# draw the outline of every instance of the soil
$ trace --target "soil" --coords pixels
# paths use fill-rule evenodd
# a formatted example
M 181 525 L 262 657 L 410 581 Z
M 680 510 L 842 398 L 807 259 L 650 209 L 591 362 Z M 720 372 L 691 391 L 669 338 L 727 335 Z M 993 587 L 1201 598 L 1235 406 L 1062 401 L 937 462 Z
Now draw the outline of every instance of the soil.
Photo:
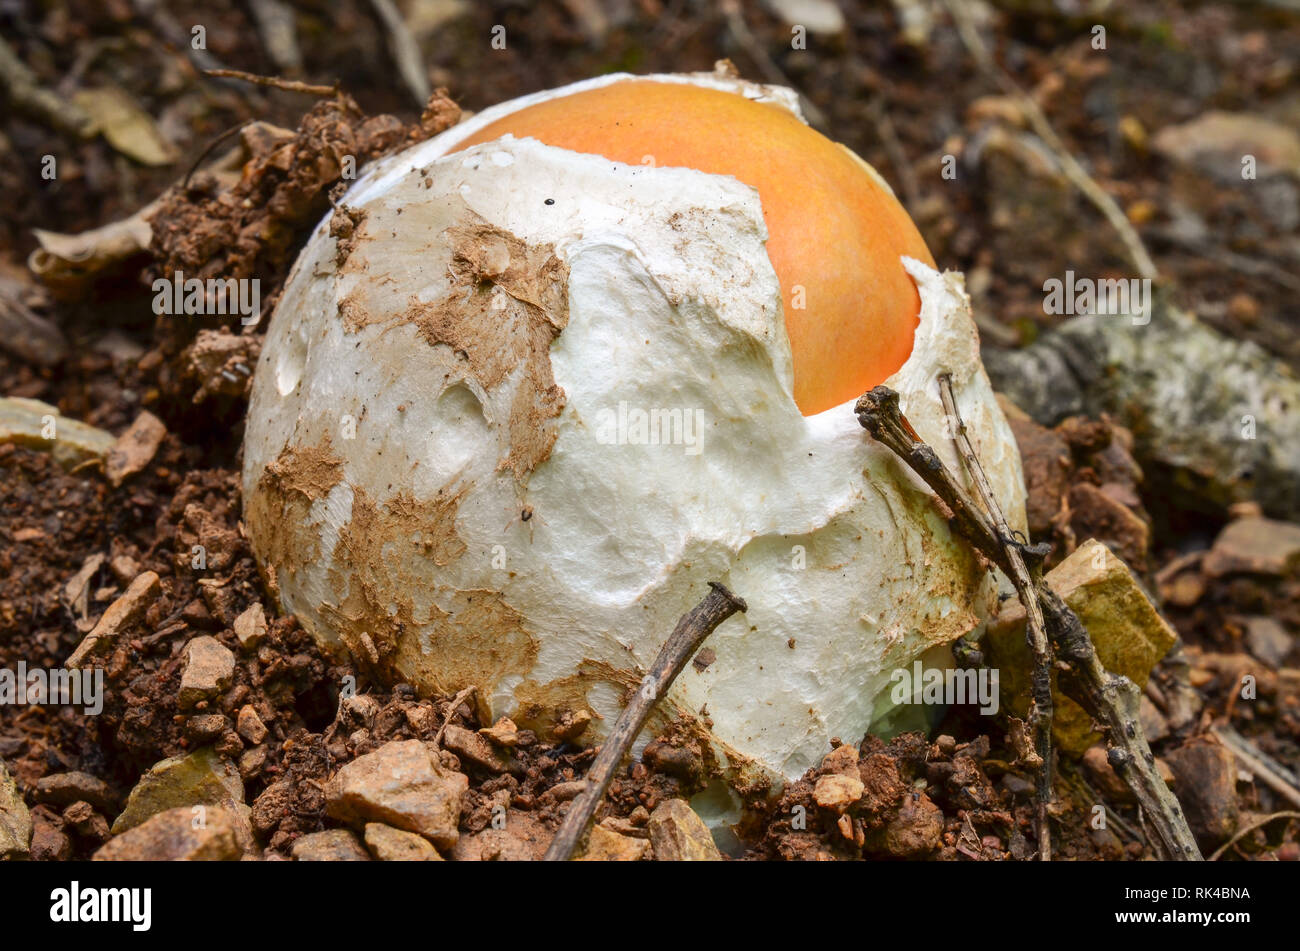
M 131 161 L 101 137 L 79 140 L 38 119 L 7 110 L 0 122 L 0 188 L 9 197 L 0 227 L 0 276 L 18 280 L 31 307 L 67 336 L 68 356 L 38 363 L 0 347 L 0 396 L 40 398 L 66 415 L 119 435 L 146 409 L 162 418 L 168 433 L 143 470 L 117 487 L 94 465 L 66 472 L 44 451 L 0 443 L 0 667 L 60 667 L 108 605 L 143 571 L 157 572 L 163 590 L 108 658 L 106 706 L 98 717 L 59 705 L 0 706 L 0 755 L 34 813 L 33 859 L 87 859 L 105 840 L 113 809 L 41 805 L 34 792 L 42 777 L 77 770 L 104 780 L 119 806 L 144 771 L 164 758 L 208 745 L 239 763 L 264 857 L 285 859 L 299 836 L 328 827 L 321 787 L 340 765 L 393 739 L 433 739 L 445 724 L 481 728 L 472 703 L 371 683 L 365 669 L 326 656 L 268 592 L 243 536 L 238 472 L 247 380 L 213 384 L 222 371 L 255 364 L 258 333 L 226 318 L 155 319 L 148 283 L 156 273 L 261 278 L 266 314 L 308 232 L 329 208 L 344 153 L 365 161 L 437 132 L 466 110 L 619 68 L 638 72 L 706 70 L 727 56 L 747 78 L 770 79 L 770 69 L 718 14 L 671 0 L 626 0 L 599 44 L 563 4 L 473 3 L 420 42 L 433 86 L 447 88 L 421 115 L 396 77 L 379 24 L 360 0 L 295 3 L 306 83 L 339 83 L 342 95 L 324 98 L 200 76 L 174 37 L 204 23 L 209 53 L 225 67 L 277 75 L 243 3 L 170 4 L 165 21 L 144 19 L 129 2 L 9 3 L 0 12 L 5 40 L 50 88 L 115 84 L 150 114 L 180 155 L 157 168 Z M 1282 176 L 1269 203 L 1163 158 L 1149 143 L 1150 131 L 1215 110 L 1251 112 L 1291 122 L 1299 115 L 1300 22 L 1254 4 L 1165 2 L 1107 15 L 1107 51 L 1093 49 L 1091 27 L 1039 2 L 993 3 L 986 33 L 1002 64 L 1038 99 L 1067 145 L 1137 224 L 1182 300 L 1209 322 L 1300 366 L 1294 297 L 1297 182 Z M 1125 274 L 1118 243 L 1088 204 L 1050 174 L 1029 182 L 1013 163 L 968 158 L 990 142 L 990 117 L 1010 107 L 974 67 L 950 23 L 940 17 L 923 46 L 904 42 L 890 4 L 843 4 L 850 28 L 803 55 L 789 48 L 790 28 L 759 3 L 742 5 L 757 43 L 825 116 L 826 127 L 894 181 L 939 262 L 966 273 L 986 343 L 1022 345 L 1061 318 L 1043 314 L 1040 274 Z M 1167 728 L 1153 750 L 1172 757 L 1215 724 L 1230 726 L 1293 774 L 1300 771 L 1300 575 L 1208 574 L 1199 558 L 1228 523 L 1253 512 L 1179 512 L 1146 486 L 1128 433 L 1109 420 L 1073 419 L 1052 430 L 1020 423 L 1036 538 L 1054 541 L 1056 562 L 1086 537 L 1101 537 L 1141 575 L 1182 637 L 1183 651 L 1155 672 L 1152 694 L 1167 704 L 1184 687 L 1196 714 Z M 930 736 L 844 738 L 824 764 L 775 795 L 753 797 L 731 857 L 758 860 L 913 858 L 962 861 L 1024 860 L 1033 857 L 1032 773 L 1021 764 L 1007 725 L 954 708 Z M 552 830 L 565 810 L 565 785 L 585 774 L 592 750 L 523 730 L 508 772 L 461 762 L 471 781 L 460 828 L 467 837 L 487 829 L 499 803 Z M 1153 854 L 1137 809 L 1096 767 L 1062 757 L 1053 830 L 1058 858 L 1138 860 Z M 22 270 L 37 228 L 70 234 L 125 218 L 161 195 L 151 247 L 115 263 L 74 294 L 39 287 Z M 686 733 L 664 736 L 616 778 L 602 813 L 638 830 L 659 801 L 702 791 L 700 753 Z M 182 651 L 206 633 L 235 653 L 235 676 L 223 695 L 184 711 L 177 706 Z M 1272 822 L 1234 842 L 1226 857 L 1300 859 L 1297 823 Z M 1289 808 L 1260 778 L 1238 772 L 1219 807 L 1252 816 Z M 844 820 L 816 802 L 817 781 L 832 774 L 857 776 L 866 793 Z M 257 648 L 241 647 L 233 622 L 253 603 L 263 605 L 270 630 Z M 244 164 L 237 186 L 194 165 L 234 146 Z M 362 730 L 339 701 L 343 683 L 374 699 L 378 712 Z M 1262 659 L 1250 623 L 1271 618 L 1290 641 Z M 251 704 L 269 732 L 255 745 L 236 731 L 237 713 Z M 68 602 L 64 585 L 94 558 L 85 605 Z M 1259 672 L 1257 702 L 1239 699 L 1240 671 Z M 965 163 L 954 187 L 938 174 L 947 154 Z M 58 156 L 58 180 L 41 179 L 39 157 Z M 1114 818 L 1101 830 L 1087 820 L 1098 803 Z M 488 45 L 495 24 L 506 26 L 507 49 Z

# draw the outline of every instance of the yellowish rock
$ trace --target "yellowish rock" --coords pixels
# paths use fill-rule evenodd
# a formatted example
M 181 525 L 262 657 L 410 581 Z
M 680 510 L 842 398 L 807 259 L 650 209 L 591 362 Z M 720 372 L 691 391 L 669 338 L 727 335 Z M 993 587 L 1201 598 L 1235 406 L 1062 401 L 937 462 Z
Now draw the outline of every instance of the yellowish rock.
M 218 806 L 210 807 L 201 816 L 191 807 L 179 806 L 153 815 L 140 824 L 112 838 L 93 855 L 93 861 L 238 861 L 245 852 L 239 842 L 238 819 L 228 809 Z
M 648 828 L 651 843 L 658 861 L 721 861 L 721 855 L 706 825 L 683 799 L 669 799 L 658 806 L 649 817 Z
M 15 781 L 10 777 L 2 761 L 0 761 L 0 860 L 28 857 L 33 825 L 29 812 Z
M 295 842 L 290 852 L 296 861 L 370 861 L 370 856 L 358 840 L 354 833 L 346 829 L 330 829 L 304 835 Z
M 843 813 L 861 798 L 865 788 L 863 783 L 859 778 L 838 774 L 830 774 L 819 777 L 814 789 L 814 799 L 820 807 Z
M 650 842 L 645 839 L 635 838 L 607 829 L 600 825 L 596 825 L 591 830 L 586 848 L 579 861 L 638 861 L 645 858 L 650 849 Z
M 499 746 L 507 748 L 512 748 L 518 745 L 519 738 L 517 725 L 507 717 L 501 717 L 490 727 L 482 728 L 478 731 L 480 735 L 487 737 L 490 741 Z
M 204 806 L 224 806 L 234 815 L 244 803 L 245 789 L 236 767 L 210 747 L 204 747 L 184 756 L 172 757 L 159 762 L 143 775 L 131 792 L 125 806 L 112 825 L 112 834 L 119 835 L 141 824 L 153 816 L 173 808 Z M 195 812 L 197 818 L 202 812 Z
M 1099 542 L 1089 539 L 1045 577 L 1049 584 L 1077 614 L 1090 635 L 1102 665 L 1109 671 L 1126 676 L 1141 688 L 1145 684 L 1152 668 L 1174 643 L 1177 636 L 1140 587 L 1128 566 Z M 1025 611 L 1018 601 L 1010 600 L 990 624 L 984 643 L 989 666 L 999 670 L 1003 703 L 1017 716 L 1026 715 L 1030 691 L 1031 662 L 1025 640 Z M 1090 715 L 1058 690 L 1056 671 L 1052 671 L 1055 710 L 1053 734 L 1057 745 L 1070 753 L 1081 754 L 1102 738 L 1091 729 Z
M 375 858 L 382 861 L 443 861 L 442 857 L 431 843 L 418 834 L 397 829 L 382 823 L 368 823 L 365 827 L 364 834 L 366 845 Z

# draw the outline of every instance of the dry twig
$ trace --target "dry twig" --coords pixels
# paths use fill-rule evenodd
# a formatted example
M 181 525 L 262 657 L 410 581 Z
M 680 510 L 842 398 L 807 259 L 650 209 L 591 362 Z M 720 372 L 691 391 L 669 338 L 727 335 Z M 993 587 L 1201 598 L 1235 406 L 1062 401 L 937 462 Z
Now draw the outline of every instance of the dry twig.
M 319 96 L 338 96 L 340 91 L 338 86 L 329 86 L 310 84 L 300 81 L 259 75 L 238 70 L 219 68 L 203 69 L 203 73 L 207 76 L 245 81 L 253 84 L 275 88 L 287 91 Z
M 180 186 L 182 190 L 188 189 L 191 179 L 202 163 L 223 143 L 230 139 L 256 120 L 248 119 L 224 131 L 208 144 L 191 165 L 183 179 Z
M 1216 861 L 1230 848 L 1247 835 L 1280 818 L 1295 819 L 1300 819 L 1300 812 L 1290 811 L 1280 811 L 1263 817 L 1241 829 L 1228 841 L 1221 846 L 1207 859 L 1212 862 Z
M 1141 693 L 1131 680 L 1104 670 L 1082 622 L 1042 577 L 1043 550 L 1015 543 L 1033 582 L 1034 598 L 1042 613 L 1045 630 L 1056 657 L 1060 685 L 1066 695 L 1081 705 L 1107 731 L 1110 764 L 1134 792 L 1147 819 L 1151 822 L 1166 859 L 1198 860 L 1202 857 L 1176 798 L 1155 769 L 1155 761 L 1141 728 L 1138 712 Z M 931 448 L 922 441 L 900 410 L 898 393 L 880 385 L 863 396 L 854 408 L 862 426 L 926 482 L 949 510 L 952 529 L 1011 578 L 1016 570 L 997 531 Z
M 1040 860 L 1051 861 L 1051 841 L 1048 815 L 1053 796 L 1052 722 L 1054 713 L 1050 679 L 1051 659 L 1042 610 L 1034 593 L 1034 582 L 1019 545 L 1013 536 L 967 434 L 964 422 L 957 407 L 950 376 L 946 373 L 939 376 L 940 394 L 956 445 L 983 503 L 1011 571 L 1009 575 L 1026 610 L 1026 637 L 1033 662 L 1031 679 L 1032 696 L 1028 719 L 1033 731 L 1036 756 L 1036 799 L 1038 848 Z M 1041 570 L 1041 560 L 1037 560 L 1036 568 Z
M 572 801 L 561 826 L 544 857 L 546 861 L 567 861 L 582 838 L 613 777 L 614 772 L 644 724 L 658 699 L 663 696 L 691 657 L 718 625 L 735 613 L 747 611 L 747 603 L 719 583 L 710 582 L 711 590 L 696 607 L 682 617 L 656 658 L 647 676 L 617 720 L 588 771 L 585 789 Z
M 1275 792 L 1295 805 L 1300 807 L 1300 790 L 1294 783 L 1294 779 L 1282 765 L 1273 761 L 1253 744 L 1230 727 L 1213 727 L 1211 732 L 1243 765 L 1252 774 Z

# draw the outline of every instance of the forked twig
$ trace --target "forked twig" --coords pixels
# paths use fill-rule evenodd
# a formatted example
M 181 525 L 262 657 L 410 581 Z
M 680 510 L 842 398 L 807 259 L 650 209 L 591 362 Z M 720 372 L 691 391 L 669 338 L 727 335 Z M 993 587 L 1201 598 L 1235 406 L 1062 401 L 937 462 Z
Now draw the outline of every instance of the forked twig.
M 1052 742 L 1052 726 L 1054 711 L 1051 687 L 1051 657 L 1042 610 L 1035 595 L 1033 578 L 1022 554 L 1022 546 L 1016 542 L 967 434 L 966 427 L 957 407 L 950 374 L 939 375 L 940 394 L 956 445 L 989 516 L 1011 571 L 1009 575 L 1026 610 L 1026 638 L 1033 662 L 1031 700 L 1028 721 L 1033 730 L 1037 763 L 1029 764 L 1036 767 L 1036 801 L 1038 850 L 1040 861 L 1050 861 L 1052 852 L 1049 819 L 1049 807 L 1054 797 Z M 1035 569 L 1041 572 L 1041 560 L 1037 560 Z
M 677 676 L 704 641 L 721 623 L 738 611 L 745 612 L 748 604 L 719 583 L 710 582 L 711 590 L 698 605 L 680 619 L 672 634 L 661 649 L 645 679 L 615 723 L 585 777 L 586 787 L 572 802 L 556 835 L 544 857 L 544 861 L 566 861 L 572 856 L 610 784 L 616 769 L 649 716 L 657 700 L 664 695 Z
M 1055 654 L 1061 689 L 1106 729 L 1110 764 L 1134 792 L 1166 859 L 1201 860 L 1201 855 L 1176 797 L 1158 774 L 1138 717 L 1141 692 L 1128 678 L 1105 671 L 1078 616 L 1044 580 L 1041 570 L 1042 550 L 1016 544 L 1030 571 L 1034 597 L 1043 615 L 1044 628 Z M 880 385 L 863 396 L 854 407 L 861 425 L 879 442 L 894 453 L 926 483 L 949 509 L 952 529 L 1011 578 L 1015 570 L 995 528 L 930 447 L 921 440 L 900 410 L 898 393 Z

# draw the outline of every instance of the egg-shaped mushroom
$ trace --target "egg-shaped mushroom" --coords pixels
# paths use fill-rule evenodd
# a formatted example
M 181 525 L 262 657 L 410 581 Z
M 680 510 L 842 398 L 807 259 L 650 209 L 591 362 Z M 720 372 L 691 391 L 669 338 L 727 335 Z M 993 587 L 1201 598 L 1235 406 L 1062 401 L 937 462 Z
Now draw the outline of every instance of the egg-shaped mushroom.
M 856 396 L 882 381 L 900 393 L 904 413 L 950 467 L 959 471 L 935 378 L 948 371 L 970 435 L 1013 527 L 1024 528 L 1024 486 L 1016 445 L 979 360 L 978 340 L 960 275 L 938 273 L 920 236 L 886 184 L 864 161 L 804 125 L 792 91 L 712 75 L 610 76 L 504 103 L 369 168 L 316 230 L 294 267 L 272 319 L 253 387 L 244 448 L 244 517 L 253 549 L 274 592 L 324 647 L 346 650 L 377 677 L 431 694 L 475 686 L 481 713 L 548 729 L 557 717 L 590 714 L 593 740 L 617 714 L 679 617 L 719 580 L 749 603 L 710 636 L 708 656 L 679 675 L 651 727 L 679 717 L 703 738 L 712 766 L 796 777 L 821 758 L 832 737 L 854 738 L 895 718 L 890 672 L 914 663 L 951 664 L 948 644 L 982 624 L 996 601 L 997 579 L 954 537 L 926 487 L 862 431 L 852 411 Z

